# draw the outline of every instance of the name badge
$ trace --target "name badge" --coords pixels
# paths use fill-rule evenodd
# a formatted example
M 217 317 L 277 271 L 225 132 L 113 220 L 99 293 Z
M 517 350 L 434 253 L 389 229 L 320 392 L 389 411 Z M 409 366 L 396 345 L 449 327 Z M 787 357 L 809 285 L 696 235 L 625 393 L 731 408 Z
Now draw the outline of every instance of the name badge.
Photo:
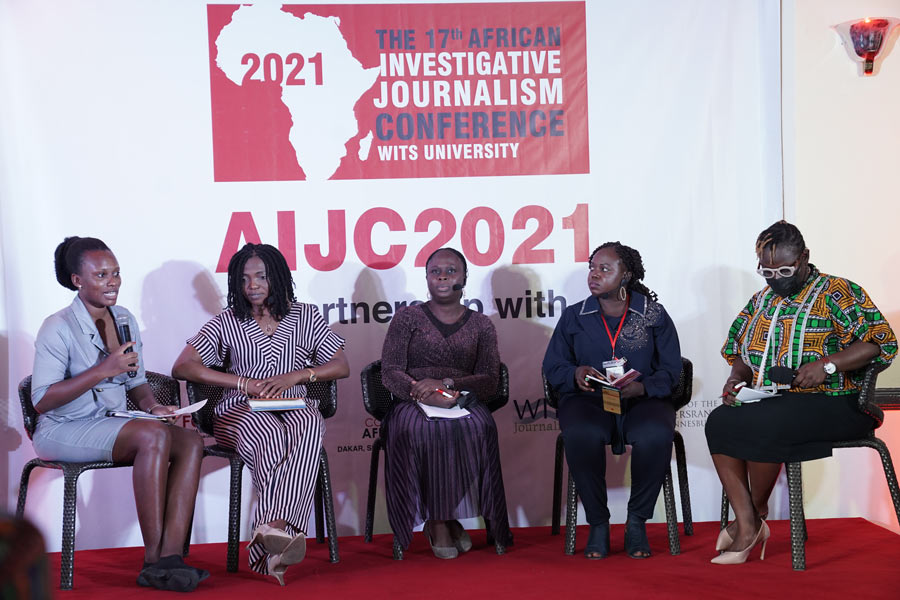
M 620 415 L 622 414 L 622 408 L 621 395 L 619 390 L 614 388 L 604 387 L 602 389 L 602 395 L 603 409 L 608 412 Z
M 605 370 L 607 378 L 612 381 L 624 375 L 626 359 L 622 358 L 623 359 L 615 359 L 603 362 L 602 365 Z

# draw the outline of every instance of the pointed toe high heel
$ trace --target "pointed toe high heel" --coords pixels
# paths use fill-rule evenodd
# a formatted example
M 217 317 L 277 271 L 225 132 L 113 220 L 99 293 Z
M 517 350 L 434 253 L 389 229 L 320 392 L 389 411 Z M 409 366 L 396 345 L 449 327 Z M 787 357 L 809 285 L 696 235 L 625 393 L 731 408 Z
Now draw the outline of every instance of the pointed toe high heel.
M 715 548 L 717 552 L 721 552 L 727 549 L 732 544 L 733 540 L 726 527 L 721 530 L 716 541 L 716 544 Z
M 760 556 L 760 560 L 764 560 L 765 550 L 767 541 L 770 536 L 770 530 L 765 521 L 761 521 L 761 524 L 754 539 L 748 547 L 741 551 L 725 551 L 709 561 L 714 564 L 741 564 L 747 561 L 750 553 L 757 544 L 762 544 Z
M 293 536 L 281 529 L 275 528 L 267 524 L 260 524 L 254 531 L 254 533 L 248 545 L 261 544 L 266 553 L 271 555 L 281 554 L 284 550 L 293 540 Z
M 454 544 L 459 554 L 460 554 L 470 551 L 473 546 L 470 536 L 457 520 L 447 522 L 451 530 L 451 534 L 454 539 Z
M 455 545 L 447 547 L 439 546 L 435 546 L 432 538 L 431 525 L 431 521 L 426 521 L 423 530 L 434 554 L 437 558 L 446 559 L 454 559 L 458 557 L 459 551 Z

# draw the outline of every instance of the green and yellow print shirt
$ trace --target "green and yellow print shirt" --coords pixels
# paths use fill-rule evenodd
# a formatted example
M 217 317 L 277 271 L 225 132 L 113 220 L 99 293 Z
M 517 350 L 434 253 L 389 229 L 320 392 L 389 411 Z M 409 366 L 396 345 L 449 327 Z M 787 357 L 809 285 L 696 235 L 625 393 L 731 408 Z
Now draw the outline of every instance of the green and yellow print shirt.
M 778 315 L 765 363 L 766 372 L 773 365 L 797 368 L 803 364 L 816 361 L 845 349 L 857 339 L 879 345 L 880 353 L 873 361 L 886 365 L 891 363 L 898 351 L 897 339 L 888 322 L 862 287 L 845 279 L 819 273 L 815 266 L 810 265 L 810 274 L 803 289 L 785 300 L 767 286 L 755 294 L 733 322 L 721 352 L 729 365 L 740 359 L 752 368 L 755 383 L 762 363 L 772 320 L 777 311 Z M 832 396 L 856 392 L 862 385 L 864 369 L 851 372 L 838 372 L 825 378 L 823 384 L 815 388 L 794 389 L 791 391 L 822 392 Z M 773 383 L 765 376 L 763 386 L 769 386 Z M 783 299 L 781 309 L 777 310 Z

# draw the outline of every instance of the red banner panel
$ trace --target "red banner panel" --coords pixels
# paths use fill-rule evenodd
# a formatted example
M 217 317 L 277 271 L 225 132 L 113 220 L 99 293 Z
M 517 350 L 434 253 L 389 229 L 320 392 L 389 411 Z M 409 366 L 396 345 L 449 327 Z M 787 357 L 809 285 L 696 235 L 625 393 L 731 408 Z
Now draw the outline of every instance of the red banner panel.
M 208 5 L 209 47 L 215 181 L 264 181 L 482 176 L 588 173 L 589 169 L 584 2 L 523 2 L 478 4 L 256 5 Z

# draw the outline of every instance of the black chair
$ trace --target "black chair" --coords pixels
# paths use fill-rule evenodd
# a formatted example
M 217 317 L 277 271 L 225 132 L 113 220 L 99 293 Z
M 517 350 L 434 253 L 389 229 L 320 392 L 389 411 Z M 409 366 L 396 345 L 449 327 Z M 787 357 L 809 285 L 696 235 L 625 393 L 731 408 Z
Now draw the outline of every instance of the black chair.
M 674 445 L 680 492 L 685 535 L 693 535 L 693 527 L 684 439 L 677 429 L 674 433 Z M 677 527 L 677 518 L 671 470 L 669 466 L 663 485 L 664 502 L 666 513 L 670 554 L 675 555 L 680 554 L 680 543 Z M 554 481 L 551 535 L 558 535 L 560 531 L 561 498 L 564 449 L 564 442 L 561 432 L 557 437 L 554 468 Z M 565 554 L 572 556 L 575 552 L 575 547 L 577 516 L 577 492 L 571 472 L 568 478 L 567 493 Z M 671 397 L 672 402 L 676 411 L 686 405 L 692 397 L 693 365 L 689 359 L 682 357 L 682 372 Z M 549 385 L 542 371 L 542 376 L 546 401 L 554 409 L 558 408 L 558 394 Z
M 79 476 L 87 470 L 121 467 L 130 467 L 131 463 L 119 463 L 103 461 L 91 462 L 79 462 L 47 461 L 37 458 L 27 462 L 22 471 L 16 515 L 19 519 L 23 517 L 27 494 L 27 487 L 32 470 L 37 467 L 41 467 L 62 470 L 64 478 L 63 530 L 61 556 L 60 589 L 69 590 L 73 588 L 76 508 L 77 504 L 77 481 Z M 156 401 L 163 405 L 180 406 L 180 389 L 177 381 L 168 376 L 153 372 L 147 371 L 146 376 Z M 30 440 L 37 426 L 38 415 L 31 401 L 31 375 L 19 382 L 18 390 L 23 416 L 24 426 Z M 129 411 L 138 409 L 129 396 L 127 404 Z
M 404 400 L 398 399 L 385 388 L 382 382 L 381 360 L 376 360 L 365 367 L 361 373 L 362 394 L 366 412 L 380 422 L 395 404 Z M 377 487 L 377 478 L 379 467 L 379 452 L 384 449 L 381 435 L 374 442 L 372 448 L 365 528 L 365 543 L 371 543 L 373 534 L 374 514 Z M 486 402 L 486 406 L 492 413 L 505 405 L 509 398 L 509 378 L 508 369 L 505 364 L 500 363 L 500 379 L 497 395 Z M 505 548 L 501 543 L 492 539 L 489 524 L 486 522 L 488 544 L 494 544 L 497 554 L 505 554 Z M 397 560 L 403 560 L 403 550 L 397 541 L 395 536 L 393 544 L 393 557 Z
M 204 446 L 204 455 L 224 458 L 229 461 L 231 477 L 229 499 L 228 538 L 226 560 L 227 571 L 234 572 L 238 570 L 242 477 L 243 461 L 235 451 L 216 443 Z M 327 453 L 323 445 L 320 451 L 318 476 L 316 484 L 314 504 L 315 510 L 316 538 L 318 543 L 324 543 L 324 531 L 327 523 L 330 563 L 340 562 L 333 505 L 333 498 Z M 209 401 L 202 409 L 192 414 L 194 424 L 205 437 L 213 437 L 214 406 L 223 398 L 224 389 L 218 386 L 188 382 L 186 386 L 189 403 L 194 404 L 205 399 Z M 337 412 L 337 381 L 306 383 L 308 396 L 319 400 L 319 409 L 324 419 L 328 419 Z
M 807 533 L 803 503 L 802 477 L 801 462 L 786 463 L 786 473 L 789 495 L 792 566 L 794 570 L 805 570 L 806 566 L 805 544 L 808 537 Z M 874 430 L 861 439 L 832 442 L 832 449 L 868 447 L 879 452 L 887 483 L 899 523 L 900 521 L 900 491 L 892 460 L 886 444 L 876 436 Z M 883 411 L 872 400 L 875 396 L 877 374 L 887 366 L 871 364 L 866 370 L 858 401 L 859 405 L 867 414 L 871 414 L 879 419 L 883 419 Z M 723 530 L 727 526 L 730 506 L 723 488 L 720 526 Z

